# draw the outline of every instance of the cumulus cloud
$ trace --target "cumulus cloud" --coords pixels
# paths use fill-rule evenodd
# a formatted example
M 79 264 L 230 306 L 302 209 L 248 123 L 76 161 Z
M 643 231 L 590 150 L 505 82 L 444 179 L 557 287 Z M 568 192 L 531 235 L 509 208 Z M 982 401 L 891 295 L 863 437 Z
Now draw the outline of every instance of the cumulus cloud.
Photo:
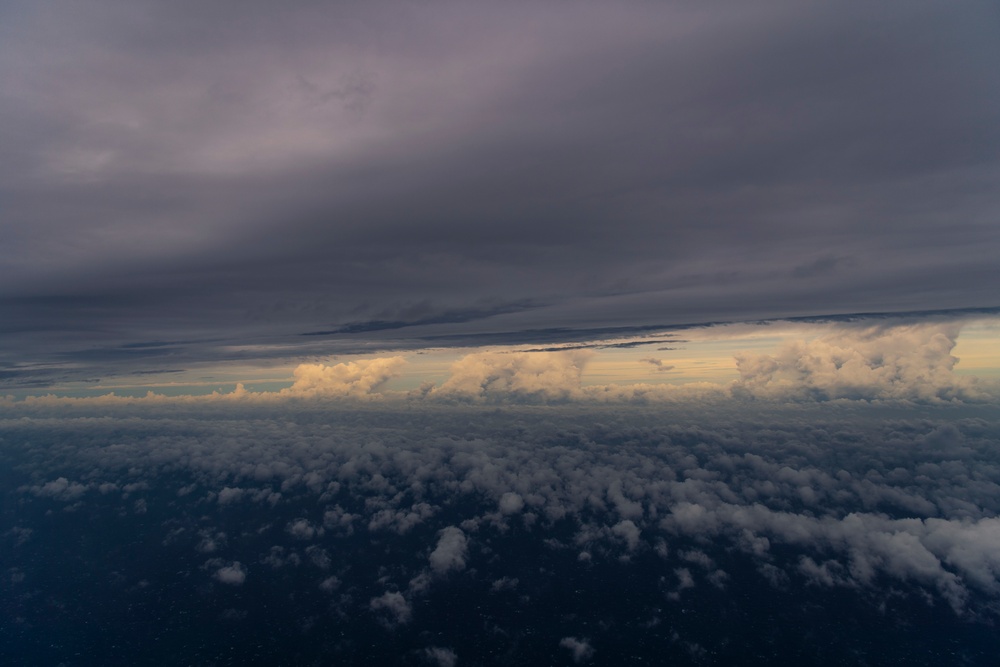
M 238 501 L 244 497 L 245 490 L 241 488 L 234 488 L 228 486 L 219 491 L 216 499 L 219 504 L 222 505 L 230 504 Z
M 87 486 L 76 482 L 70 482 L 66 477 L 61 477 L 41 485 L 31 486 L 31 492 L 40 497 L 47 497 L 62 501 L 69 502 L 79 499 L 87 490 Z
M 247 574 L 246 568 L 237 560 L 227 565 L 218 568 L 213 575 L 215 579 L 224 584 L 235 586 L 240 586 L 245 582 Z
M 220 548 L 226 545 L 227 541 L 227 535 L 221 531 L 214 531 L 203 529 L 198 532 L 200 540 L 196 546 L 196 550 L 201 553 L 214 553 Z
M 371 518 L 368 525 L 369 531 L 390 530 L 399 534 L 404 534 L 434 515 L 436 509 L 427 503 L 417 503 L 406 509 L 390 508 L 377 511 Z
M 311 363 L 296 366 L 293 385 L 279 391 L 248 391 L 241 383 L 231 392 L 216 391 L 206 395 L 168 396 L 151 392 L 140 398 L 111 394 L 83 399 L 48 396 L 0 399 L 0 408 L 26 410 L 64 405 L 91 406 L 226 404 L 280 404 L 297 401 L 393 401 L 397 402 L 547 404 L 574 402 L 621 404 L 688 404 L 750 399 L 777 402 L 858 401 L 893 401 L 899 403 L 987 402 L 1000 398 L 1000 381 L 957 375 L 954 351 L 963 322 L 955 320 L 944 322 L 896 323 L 848 323 L 796 325 L 798 339 L 771 353 L 739 353 L 732 362 L 740 377 L 733 382 L 637 383 L 583 384 L 585 368 L 596 353 L 590 349 L 547 351 L 493 351 L 468 354 L 452 364 L 449 377 L 436 386 L 429 382 L 416 391 L 391 391 L 384 386 L 408 363 L 401 356 L 369 358 L 330 365 Z M 220 504 L 241 499 L 241 489 L 233 487 L 218 495 Z M 658 358 L 642 358 L 657 372 L 672 370 Z
M 458 656 L 455 651 L 449 648 L 435 647 L 430 647 L 424 651 L 425 656 L 430 663 L 439 667 L 454 667 L 457 663 Z
M 450 377 L 439 387 L 432 390 L 431 396 L 453 397 L 481 400 L 513 399 L 550 401 L 567 399 L 579 396 L 582 371 L 593 354 L 589 349 L 551 352 L 484 352 L 467 355 L 452 365 Z
M 297 540 L 310 540 L 317 534 L 317 530 L 315 526 L 305 518 L 299 518 L 287 524 L 286 529 L 287 533 Z
M 390 625 L 404 625 L 410 621 L 412 617 L 412 608 L 410 604 L 401 593 L 393 591 L 389 591 L 378 597 L 370 599 L 369 607 L 372 611 L 381 615 L 382 619 Z
M 281 394 L 299 397 L 363 397 L 372 395 L 389 380 L 398 375 L 401 368 L 406 362 L 403 357 L 396 356 L 353 361 L 329 366 L 322 364 L 300 364 L 294 371 L 295 382 L 292 386 L 282 391 Z
M 754 568 L 775 585 L 813 584 L 868 589 L 887 579 L 928 592 L 960 613 L 1000 598 L 1000 471 L 995 454 L 1000 431 L 991 405 L 925 405 L 918 419 L 878 402 L 762 403 L 750 414 L 734 402 L 673 408 L 668 414 L 655 405 L 486 407 L 428 403 L 415 410 L 359 402 L 329 422 L 323 405 L 302 404 L 298 413 L 281 406 L 227 406 L 223 420 L 216 409 L 186 409 L 180 419 L 167 412 L 125 410 L 116 418 L 43 417 L 0 421 L 1 434 L 37 472 L 16 491 L 34 502 L 79 498 L 90 485 L 114 495 L 169 476 L 171 502 L 199 503 L 229 489 L 247 489 L 248 495 L 280 492 L 277 508 L 286 513 L 257 559 L 274 568 L 306 562 L 343 578 L 344 554 L 337 548 L 290 549 L 324 530 L 339 540 L 361 533 L 387 545 L 404 538 L 424 554 L 409 571 L 394 573 L 396 588 L 414 594 L 441 584 L 441 576 L 474 566 L 470 535 L 484 533 L 483 547 L 502 537 L 507 516 L 524 516 L 524 530 L 558 550 L 573 545 L 585 561 L 656 556 L 670 572 L 688 573 L 674 587 L 702 577 L 717 586 L 729 585 L 720 559 L 698 540 L 709 540 L 751 560 Z M 201 526 L 188 532 L 191 549 L 214 554 L 229 548 L 234 535 L 259 530 L 259 526 L 232 528 L 240 533 Z M 175 477 L 182 473 L 189 485 L 206 492 L 177 498 Z M 488 581 L 514 582 L 519 572 L 497 572 Z M 149 436 L 149 417 L 155 417 L 162 435 Z
M 337 590 L 340 586 L 342 582 L 337 576 L 331 576 L 322 580 L 319 585 L 319 589 L 327 593 L 331 593 Z
M 559 643 L 560 647 L 567 648 L 570 652 L 574 663 L 580 664 L 589 661 L 593 656 L 595 651 L 587 639 L 581 639 L 571 636 L 561 638 Z
M 465 569 L 468 545 L 466 535 L 461 529 L 454 526 L 449 526 L 438 532 L 439 540 L 429 557 L 430 568 L 438 575 L 444 575 L 451 571 L 457 571 Z
M 788 344 L 776 354 L 741 354 L 736 360 L 740 378 L 734 387 L 734 394 L 786 400 L 879 399 L 898 399 L 931 402 L 948 401 L 982 397 L 973 380 L 960 378 L 953 373 L 957 358 L 952 355 L 961 326 L 957 323 L 922 323 L 905 325 L 838 329 L 812 340 Z
M 495 593 L 510 590 L 515 590 L 519 583 L 519 579 L 505 576 L 492 582 L 491 587 L 491 591 Z
M 499 508 L 502 514 L 509 515 L 519 513 L 524 507 L 524 500 L 520 495 L 514 492 L 507 492 L 502 495 L 499 502 Z
M 638 548 L 640 541 L 640 531 L 633 521 L 626 519 L 615 524 L 611 529 L 612 533 L 622 539 L 625 543 L 629 551 L 634 551 Z

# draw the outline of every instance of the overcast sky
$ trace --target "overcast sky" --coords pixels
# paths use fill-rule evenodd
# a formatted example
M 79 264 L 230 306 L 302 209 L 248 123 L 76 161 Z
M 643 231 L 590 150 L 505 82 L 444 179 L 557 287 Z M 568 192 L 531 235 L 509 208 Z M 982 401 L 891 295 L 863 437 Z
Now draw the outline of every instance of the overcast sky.
M 531 3 L 16 2 L 0 6 L 0 372 L 9 386 L 66 375 L 99 376 L 148 365 L 274 356 L 284 358 L 382 347 L 565 340 L 658 325 L 849 313 L 997 307 L 1000 287 L 1000 8 L 993 2 L 785 2 Z

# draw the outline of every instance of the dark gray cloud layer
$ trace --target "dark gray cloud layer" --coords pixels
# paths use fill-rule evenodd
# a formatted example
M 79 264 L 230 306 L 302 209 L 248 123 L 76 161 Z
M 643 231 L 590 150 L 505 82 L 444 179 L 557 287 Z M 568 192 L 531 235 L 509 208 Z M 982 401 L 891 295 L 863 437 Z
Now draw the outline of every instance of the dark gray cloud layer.
M 392 3 L 274 5 L 267 3 L 5 3 L 0 30 L 1 197 L 0 334 L 19 362 L 58 363 L 79 350 L 166 339 L 274 342 L 317 330 L 362 333 L 419 325 L 423 335 L 499 334 L 530 329 L 629 326 L 847 312 L 994 306 L 997 288 L 1000 129 L 999 10 L 988 2 L 740 3 Z

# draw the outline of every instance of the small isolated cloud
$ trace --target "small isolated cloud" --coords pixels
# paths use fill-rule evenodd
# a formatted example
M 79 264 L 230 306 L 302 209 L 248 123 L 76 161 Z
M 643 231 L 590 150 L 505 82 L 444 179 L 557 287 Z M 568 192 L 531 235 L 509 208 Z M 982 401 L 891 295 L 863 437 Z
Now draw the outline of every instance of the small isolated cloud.
M 219 531 L 215 532 L 207 529 L 199 530 L 199 537 L 201 538 L 195 548 L 199 553 L 213 553 L 225 545 L 227 541 L 227 537 L 226 533 Z
M 438 532 L 439 540 L 436 547 L 429 557 L 430 568 L 437 574 L 443 575 L 451 571 L 459 571 L 465 568 L 467 552 L 467 538 L 462 530 L 454 526 L 449 526 Z
M 582 639 L 570 636 L 561 639 L 558 646 L 568 649 L 571 653 L 573 661 L 578 664 L 588 661 L 593 657 L 595 651 L 586 638 Z
M 664 360 L 656 358 L 641 358 L 639 361 L 653 366 L 656 372 L 668 372 L 674 369 L 674 365 L 665 364 Z
M 286 549 L 281 546 L 274 546 L 270 548 L 269 552 L 262 557 L 260 562 L 270 566 L 275 569 L 290 565 L 296 566 L 301 564 L 301 557 L 295 552 L 286 553 Z
M 498 592 L 516 589 L 519 583 L 519 579 L 505 576 L 492 582 L 491 587 L 491 591 L 495 593 Z
M 235 561 L 230 564 L 219 568 L 214 574 L 214 578 L 222 583 L 235 586 L 241 586 L 245 581 L 248 572 L 239 561 Z
M 332 561 L 327 550 L 312 544 L 305 551 L 313 565 L 321 569 L 328 569 L 331 565 Z
M 594 353 L 586 349 L 554 352 L 486 352 L 467 355 L 452 365 L 450 378 L 432 393 L 432 395 L 480 400 L 508 399 L 534 401 L 565 400 L 579 395 L 582 371 Z
M 380 615 L 385 623 L 390 626 L 403 625 L 409 622 L 412 617 L 412 608 L 410 604 L 402 594 L 398 592 L 386 592 L 381 597 L 372 598 L 369 604 L 369 609 Z
M 340 586 L 342 582 L 337 576 L 330 576 L 321 581 L 319 585 L 319 589 L 327 593 L 331 593 L 337 590 Z
M 425 650 L 424 654 L 430 663 L 439 667 L 454 667 L 457 663 L 457 654 L 451 648 L 431 647 Z

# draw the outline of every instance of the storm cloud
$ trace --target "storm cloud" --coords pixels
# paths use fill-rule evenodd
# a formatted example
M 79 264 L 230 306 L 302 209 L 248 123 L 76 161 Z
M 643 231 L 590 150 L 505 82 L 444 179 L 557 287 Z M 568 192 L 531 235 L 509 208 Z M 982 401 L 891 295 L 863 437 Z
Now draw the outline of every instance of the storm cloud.
M 414 347 L 420 339 L 471 341 L 478 334 L 509 342 L 525 331 L 592 329 L 831 314 L 996 306 L 1000 88 L 995 6 L 978 2 L 716 3 L 295 3 L 114 3 L 95 0 L 81 3 L 5 2 L 0 30 L 0 132 L 4 147 L 0 264 L 0 368 L 8 384 L 182 367 L 211 361 L 306 357 L 349 349 Z

